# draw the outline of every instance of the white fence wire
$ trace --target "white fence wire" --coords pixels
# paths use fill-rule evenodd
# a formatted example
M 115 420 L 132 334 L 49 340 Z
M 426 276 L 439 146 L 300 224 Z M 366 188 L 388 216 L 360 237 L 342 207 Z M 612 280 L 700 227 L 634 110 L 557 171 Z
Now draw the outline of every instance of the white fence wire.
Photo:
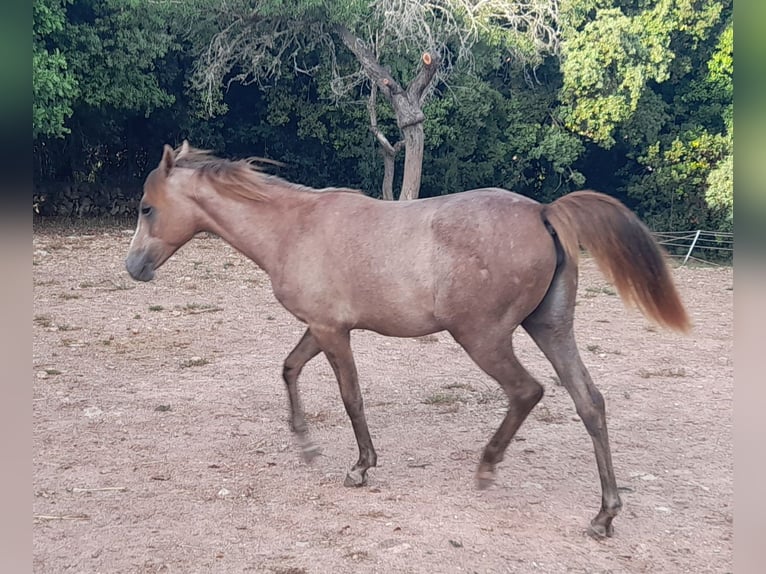
M 653 234 L 659 243 L 665 247 L 671 257 L 681 259 L 681 266 L 692 260 L 700 263 L 716 265 L 726 265 L 731 264 L 733 256 L 733 233 L 694 230 L 692 231 L 664 232 L 654 232 Z

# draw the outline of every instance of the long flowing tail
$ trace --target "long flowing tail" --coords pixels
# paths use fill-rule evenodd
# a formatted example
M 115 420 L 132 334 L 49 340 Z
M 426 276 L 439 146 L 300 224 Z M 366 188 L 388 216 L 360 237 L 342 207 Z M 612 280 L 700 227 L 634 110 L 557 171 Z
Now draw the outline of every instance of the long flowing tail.
M 680 331 L 689 331 L 690 322 L 672 279 L 663 251 L 637 216 L 619 201 L 605 194 L 587 190 L 570 193 L 543 207 L 543 219 L 548 221 L 555 231 L 568 257 L 577 262 L 580 245 L 588 250 L 606 277 L 617 289 L 623 301 L 636 306 L 648 317 L 669 328 Z

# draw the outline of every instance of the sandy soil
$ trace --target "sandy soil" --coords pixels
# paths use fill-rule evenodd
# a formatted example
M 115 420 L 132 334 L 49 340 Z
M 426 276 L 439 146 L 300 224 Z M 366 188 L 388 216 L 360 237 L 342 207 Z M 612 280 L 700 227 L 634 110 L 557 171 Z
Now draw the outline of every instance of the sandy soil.
M 273 298 L 266 275 L 216 238 L 196 238 L 162 268 L 153 284 L 136 284 L 122 270 L 132 229 L 75 233 L 42 229 L 34 234 L 33 453 L 34 571 L 42 573 L 266 572 L 278 574 L 376 572 L 664 572 L 732 572 L 733 496 L 733 281 L 731 269 L 681 268 L 674 272 L 696 328 L 687 338 L 656 329 L 634 311 L 626 310 L 591 262 L 583 262 L 576 329 L 583 357 L 606 400 L 615 467 L 624 503 L 613 538 L 599 543 L 584 534 L 600 503 L 600 489 L 591 441 L 548 363 L 523 332 L 515 337 L 520 358 L 546 387 L 546 395 L 522 427 L 499 468 L 496 486 L 485 492 L 474 488 L 473 475 L 482 447 L 501 420 L 506 405 L 497 384 L 480 372 L 447 334 L 402 341 L 358 331 L 353 340 L 371 432 L 380 458 L 366 488 L 343 488 L 343 477 L 356 458 L 356 444 L 328 364 L 319 356 L 302 373 L 302 390 L 312 434 L 324 453 L 311 467 L 302 463 L 287 426 L 287 403 L 280 376 L 282 361 L 304 330 Z

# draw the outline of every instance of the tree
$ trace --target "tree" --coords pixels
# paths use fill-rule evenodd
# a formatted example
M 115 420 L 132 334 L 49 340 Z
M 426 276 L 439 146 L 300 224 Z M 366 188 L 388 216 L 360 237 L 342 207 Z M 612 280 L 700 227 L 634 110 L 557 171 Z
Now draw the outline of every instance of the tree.
M 554 0 L 527 0 L 521 3 L 498 0 L 458 0 L 436 3 L 419 0 L 376 0 L 372 2 L 315 0 L 288 3 L 280 0 L 238 1 L 224 3 L 197 2 L 196 9 L 200 15 L 205 8 L 220 26 L 199 63 L 196 84 L 207 94 L 211 112 L 219 102 L 221 86 L 236 82 L 265 84 L 282 73 L 283 66 L 289 66 L 294 73 L 323 74 L 330 91 L 336 98 L 359 99 L 368 91 L 369 128 L 383 149 L 385 172 L 383 197 L 392 197 L 394 157 L 399 149 L 405 148 L 404 171 L 400 199 L 417 198 L 420 188 L 424 143 L 424 103 L 432 93 L 436 82 L 445 83 L 454 67 L 471 64 L 471 48 L 480 40 L 493 44 L 499 52 L 530 65 L 539 64 L 546 53 L 556 53 L 558 45 L 558 2 Z M 393 110 L 402 143 L 391 144 L 377 123 L 377 93 L 382 94 Z M 412 65 L 410 55 L 419 54 L 417 67 L 406 84 L 402 79 Z M 353 55 L 356 65 L 354 70 L 341 52 L 343 46 Z
M 40 136 L 61 137 L 69 131 L 64 124 L 66 119 L 73 114 L 72 104 L 79 92 L 78 83 L 74 75 L 68 68 L 67 59 L 55 45 L 55 37 L 64 29 L 65 19 L 65 6 L 72 0 L 33 0 L 33 50 L 32 67 L 33 73 L 32 128 L 33 138 Z
M 426 164 L 429 168 L 424 171 L 424 191 L 430 195 L 453 193 L 477 187 L 498 186 L 521 192 L 540 201 L 551 201 L 562 194 L 582 187 L 586 179 L 573 166 L 583 152 L 583 146 L 579 137 L 566 130 L 554 115 L 560 83 L 556 59 L 551 58 L 535 71 L 538 82 L 528 83 L 519 67 L 507 62 L 500 70 L 479 68 L 483 55 L 476 49 L 478 77 L 472 74 L 453 78 L 462 89 L 453 89 L 446 95 L 432 98 L 426 105 Z
M 619 196 L 656 229 L 731 229 L 733 142 L 731 0 L 576 0 L 502 4 L 544 15 L 527 33 L 517 33 L 510 9 L 503 18 L 495 0 L 377 0 L 297 0 L 185 0 L 33 0 L 33 149 L 35 185 L 49 201 L 41 203 L 41 213 L 108 214 L 134 209 L 141 183 L 162 144 L 187 139 L 227 157 L 257 155 L 283 160 L 279 174 L 312 186 L 351 185 L 378 196 L 383 179 L 387 197 L 396 197 L 402 184 L 414 181 L 408 168 L 417 165 L 421 195 L 430 196 L 490 185 L 502 186 L 545 202 L 586 184 Z M 440 57 L 432 78 L 409 113 L 418 121 L 406 127 L 390 101 L 395 91 L 405 100 L 425 66 L 423 53 Z M 422 165 L 417 157 L 418 142 L 409 145 L 405 131 L 422 131 Z M 564 62 L 557 55 L 558 39 L 564 44 Z M 358 57 L 369 59 L 368 71 Z
M 648 173 L 644 178 L 628 177 L 627 189 L 647 218 L 661 228 L 678 229 L 701 228 L 731 231 L 733 223 L 733 138 L 732 27 L 729 4 L 720 21 L 702 38 L 695 52 L 680 52 L 677 59 L 681 65 L 675 65 L 668 81 L 653 88 L 658 108 L 664 108 L 666 117 L 652 141 L 645 137 L 631 154 Z
M 33 79 L 33 132 L 40 162 L 50 154 L 61 155 L 56 171 L 69 179 L 93 181 L 98 172 L 131 163 L 136 172 L 141 168 L 133 163 L 137 150 L 126 153 L 126 126 L 140 118 L 145 118 L 157 109 L 168 108 L 176 97 L 162 85 L 172 83 L 173 75 L 171 67 L 158 70 L 158 63 L 174 48 L 174 39 L 168 29 L 166 6 L 137 0 L 36 0 L 35 11 L 38 45 L 37 54 L 46 65 L 39 65 L 33 60 L 35 75 Z M 47 136 L 60 136 L 71 132 L 66 141 L 42 140 Z M 69 170 L 64 166 L 68 158 Z
M 660 0 L 656 2 L 625 0 L 571 0 L 562 14 L 563 28 L 561 67 L 564 78 L 561 114 L 569 128 L 608 148 L 614 144 L 613 131 L 636 112 L 641 99 L 654 83 L 664 82 L 688 62 L 687 51 L 700 43 L 719 20 L 727 0 Z
M 94 109 L 111 109 L 148 114 L 155 109 L 166 107 L 173 102 L 174 96 L 161 87 L 162 77 L 156 71 L 156 63 L 171 49 L 173 41 L 161 7 L 141 0 L 73 0 L 59 44 L 63 52 L 69 55 L 70 67 L 81 88 L 78 104 Z
M 726 127 L 724 139 L 725 143 L 725 154 L 716 167 L 709 172 L 707 179 L 706 201 L 712 209 L 722 214 L 727 228 L 733 229 L 734 184 L 733 179 L 733 73 L 733 23 L 730 22 L 720 36 L 716 50 L 707 65 L 708 71 L 705 81 L 709 101 L 720 106 L 722 118 Z
M 561 117 L 570 129 L 585 136 L 593 157 L 608 158 L 618 164 L 609 170 L 614 186 L 651 226 L 658 229 L 727 228 L 725 209 L 712 208 L 705 191 L 727 185 L 725 157 L 732 151 L 731 112 L 732 95 L 730 74 L 710 72 L 723 69 L 726 30 L 731 26 L 732 0 L 662 0 L 655 2 L 628 0 L 572 0 L 562 13 L 562 72 L 564 77 Z

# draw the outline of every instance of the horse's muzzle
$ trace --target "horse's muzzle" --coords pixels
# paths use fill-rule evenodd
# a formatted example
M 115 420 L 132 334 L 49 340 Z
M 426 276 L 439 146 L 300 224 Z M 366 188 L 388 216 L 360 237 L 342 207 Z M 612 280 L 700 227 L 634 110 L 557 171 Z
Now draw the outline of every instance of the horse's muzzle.
M 125 266 L 127 271 L 134 280 L 143 281 L 149 281 L 153 279 L 155 266 L 153 261 L 146 251 L 130 252 L 125 261 Z

